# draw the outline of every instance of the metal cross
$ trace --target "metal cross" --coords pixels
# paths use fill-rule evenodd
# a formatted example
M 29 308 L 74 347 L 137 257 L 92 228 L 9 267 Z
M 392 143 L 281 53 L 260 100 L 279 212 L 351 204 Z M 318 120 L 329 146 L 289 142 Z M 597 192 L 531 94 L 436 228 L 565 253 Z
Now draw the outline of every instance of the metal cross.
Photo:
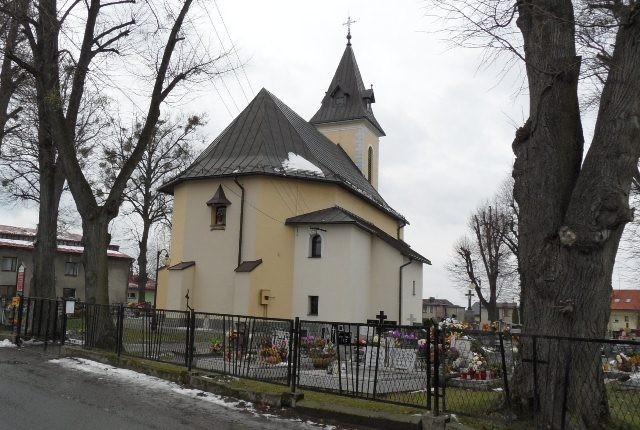
M 347 39 L 348 41 L 348 45 L 352 44 L 350 42 L 351 37 L 350 30 L 352 24 L 357 22 L 356 20 L 352 20 L 350 16 L 349 16 L 347 20 L 343 25 L 346 25 L 348 29 Z
M 417 321 L 417 317 L 416 319 L 412 313 L 411 313 L 409 317 L 408 319 L 407 317 L 407 321 L 409 321 L 410 325 L 412 325 Z
M 467 294 L 464 295 L 468 297 L 468 310 L 471 310 L 471 298 L 473 297 L 473 293 L 472 290 L 469 290 Z
M 375 318 L 379 320 L 379 324 L 382 325 L 384 324 L 384 319 L 385 321 L 388 317 L 385 314 L 383 310 L 381 310 L 379 314 Z

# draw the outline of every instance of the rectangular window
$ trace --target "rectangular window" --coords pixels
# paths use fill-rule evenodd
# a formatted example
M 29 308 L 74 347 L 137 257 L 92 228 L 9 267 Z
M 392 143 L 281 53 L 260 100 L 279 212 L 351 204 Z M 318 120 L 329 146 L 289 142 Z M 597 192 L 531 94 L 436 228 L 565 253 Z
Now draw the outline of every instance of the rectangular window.
M 129 293 L 128 294 L 128 298 L 131 299 L 136 299 L 136 294 L 135 292 L 131 292 Z
M 65 272 L 64 272 L 66 276 L 78 276 L 78 263 L 72 262 L 66 262 L 65 265 Z
M 624 320 L 625 322 L 629 322 L 629 316 L 624 316 Z
M 413 286 L 412 284 L 413 289 L 412 294 L 414 296 L 416 296 L 416 288 L 415 281 L 413 281 Z
M 76 297 L 76 289 L 74 288 L 63 288 L 63 298 L 66 299 L 75 299 Z
M 311 316 L 317 316 L 318 314 L 319 300 L 319 296 L 309 296 L 309 306 L 308 315 Z
M 17 262 L 17 258 L 15 257 L 2 257 L 1 270 L 3 271 L 7 271 L 11 272 L 16 271 Z

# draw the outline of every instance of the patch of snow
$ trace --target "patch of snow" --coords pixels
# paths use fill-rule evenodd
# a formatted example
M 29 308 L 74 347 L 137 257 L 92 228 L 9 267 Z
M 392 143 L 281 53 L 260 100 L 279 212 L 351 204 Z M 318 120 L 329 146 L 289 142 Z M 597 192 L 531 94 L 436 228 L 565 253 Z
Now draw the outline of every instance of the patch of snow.
M 25 340 L 21 341 L 21 346 L 36 346 L 43 345 L 44 343 L 43 341 L 39 341 L 32 338 L 33 339 Z
M 308 160 L 301 156 L 292 152 L 288 152 L 288 159 L 283 160 L 282 165 L 285 171 L 303 171 L 310 172 L 319 176 L 324 177 L 322 170 Z
M 252 403 L 241 400 L 230 400 L 218 395 L 200 390 L 195 389 L 185 388 L 175 383 L 159 378 L 136 372 L 131 370 L 119 368 L 109 365 L 85 359 L 71 357 L 73 358 L 51 359 L 49 363 L 56 364 L 69 369 L 90 373 L 95 375 L 100 378 L 112 378 L 129 384 L 134 383 L 145 388 L 161 390 L 182 395 L 197 400 L 205 401 L 220 406 L 231 409 L 247 412 L 254 416 L 257 416 L 276 421 L 292 421 L 299 422 L 302 420 L 296 419 L 286 419 L 270 414 L 257 412 Z M 327 429 L 335 429 L 335 426 L 325 425 L 309 421 L 305 421 L 309 426 Z
M 17 346 L 9 340 L 7 339 L 5 339 L 0 342 L 0 348 L 5 347 L 12 348 Z

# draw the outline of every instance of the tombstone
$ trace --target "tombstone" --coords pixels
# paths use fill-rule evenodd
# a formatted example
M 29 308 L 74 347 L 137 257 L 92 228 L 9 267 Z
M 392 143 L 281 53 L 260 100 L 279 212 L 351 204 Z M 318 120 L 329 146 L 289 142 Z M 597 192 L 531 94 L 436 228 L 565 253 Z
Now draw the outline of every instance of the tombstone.
M 459 356 L 463 358 L 468 361 L 473 357 L 473 353 L 471 350 L 471 341 L 468 339 L 452 338 L 451 343 L 451 348 L 455 348 L 459 352 Z

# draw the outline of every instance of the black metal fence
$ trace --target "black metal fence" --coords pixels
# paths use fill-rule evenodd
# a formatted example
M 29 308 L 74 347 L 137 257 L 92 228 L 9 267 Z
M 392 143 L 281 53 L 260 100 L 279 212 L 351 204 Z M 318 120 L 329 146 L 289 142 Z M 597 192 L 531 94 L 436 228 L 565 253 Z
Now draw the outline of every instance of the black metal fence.
M 23 298 L 12 317 L 17 343 L 24 339 L 71 344 L 180 365 L 188 368 L 225 374 L 288 386 L 293 392 L 299 388 L 428 409 L 435 414 L 450 413 L 522 428 L 592 428 L 591 423 L 607 418 L 611 428 L 640 429 L 640 341 L 572 338 L 462 329 L 462 325 L 443 323 L 431 326 L 402 326 L 370 322 L 366 324 L 270 318 L 173 310 L 134 309 L 119 305 L 99 305 L 79 303 L 68 309 L 63 301 Z M 532 400 L 531 404 L 523 406 L 523 399 Z

